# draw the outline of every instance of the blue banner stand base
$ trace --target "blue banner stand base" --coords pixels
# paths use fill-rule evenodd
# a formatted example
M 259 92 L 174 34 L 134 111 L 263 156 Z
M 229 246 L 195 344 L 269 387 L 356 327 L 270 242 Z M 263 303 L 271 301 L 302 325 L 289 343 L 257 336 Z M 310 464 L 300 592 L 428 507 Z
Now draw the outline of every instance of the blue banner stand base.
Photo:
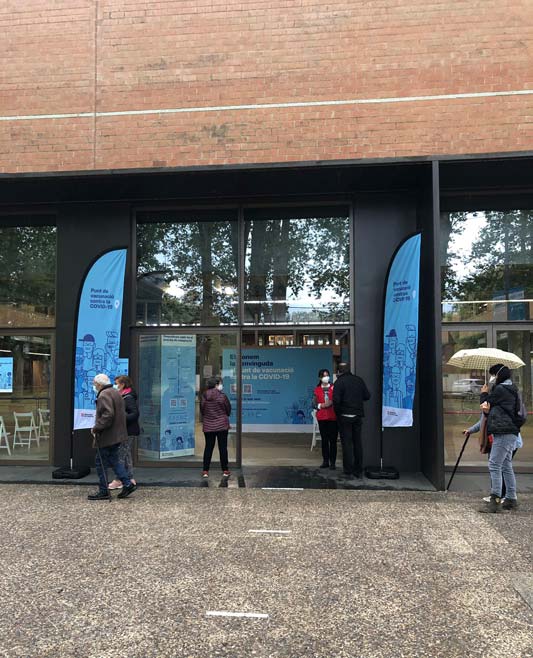
M 399 474 L 398 470 L 393 467 L 370 466 L 365 468 L 365 476 L 370 479 L 399 479 Z

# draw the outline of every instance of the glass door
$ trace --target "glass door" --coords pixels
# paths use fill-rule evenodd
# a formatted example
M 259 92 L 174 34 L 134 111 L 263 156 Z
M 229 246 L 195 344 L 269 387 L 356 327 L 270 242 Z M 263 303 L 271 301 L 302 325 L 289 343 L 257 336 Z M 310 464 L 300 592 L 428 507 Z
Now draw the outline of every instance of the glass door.
M 481 347 L 488 347 L 491 334 L 489 327 L 482 327 L 464 330 L 464 326 L 457 330 L 447 327 L 442 332 L 443 411 L 444 419 L 444 439 L 445 461 L 446 466 L 454 465 L 464 441 L 463 430 L 473 425 L 480 418 L 479 399 L 480 391 L 485 379 L 485 371 L 473 370 L 466 370 L 448 365 L 448 361 L 453 354 L 462 349 L 471 349 Z M 474 435 L 468 443 L 461 461 L 461 466 L 486 466 L 486 457 L 480 454 L 477 442 Z
M 532 390 L 533 370 L 533 328 L 497 327 L 494 330 L 494 345 L 500 349 L 514 353 L 524 361 L 525 366 L 512 371 L 512 378 L 522 394 L 524 402 L 529 414 L 533 413 L 533 394 Z M 514 466 L 519 467 L 533 468 L 533 416 L 529 415 L 529 421 L 520 429 L 523 441 L 523 447 L 516 454 L 514 458 Z

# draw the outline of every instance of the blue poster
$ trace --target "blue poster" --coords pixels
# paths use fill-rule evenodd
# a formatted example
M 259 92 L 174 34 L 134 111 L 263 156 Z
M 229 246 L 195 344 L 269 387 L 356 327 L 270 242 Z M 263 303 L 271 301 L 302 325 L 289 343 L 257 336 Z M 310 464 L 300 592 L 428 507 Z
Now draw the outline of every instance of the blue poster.
M 264 432 L 278 431 L 289 432 L 311 432 L 313 427 L 312 408 L 313 391 L 318 382 L 318 371 L 322 368 L 332 369 L 333 357 L 331 348 L 281 347 L 283 348 L 251 348 L 242 350 L 242 423 L 243 431 Z M 236 353 L 235 349 L 223 349 L 223 369 L 224 385 L 232 405 L 232 414 L 229 422 L 234 426 L 236 420 L 237 398 L 237 383 L 235 377 Z
M 160 433 L 160 458 L 173 458 L 179 456 L 194 455 L 195 449 L 195 397 L 196 335 L 163 335 L 161 345 L 161 410 Z
M 126 249 L 109 251 L 101 256 L 92 266 L 85 278 L 79 304 L 76 343 L 74 392 L 74 429 L 90 428 L 94 425 L 95 409 L 95 394 L 92 387 L 95 374 L 106 373 L 112 381 L 119 372 L 119 350 L 126 257 Z
M 13 357 L 0 357 L 0 393 L 12 393 L 13 389 Z
M 405 241 L 398 249 L 391 264 L 387 282 L 384 311 L 383 362 L 382 418 L 382 427 L 408 427 L 413 425 L 413 405 L 416 383 L 416 372 L 418 333 L 420 254 L 421 234 L 416 234 Z

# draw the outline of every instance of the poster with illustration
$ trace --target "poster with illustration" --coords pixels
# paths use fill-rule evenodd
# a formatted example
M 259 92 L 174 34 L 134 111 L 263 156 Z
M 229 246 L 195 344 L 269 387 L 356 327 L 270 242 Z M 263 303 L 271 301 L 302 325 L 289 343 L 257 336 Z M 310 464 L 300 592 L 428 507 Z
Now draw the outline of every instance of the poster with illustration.
M 139 371 L 142 375 L 138 393 L 141 433 L 138 440 L 138 454 L 140 458 L 150 460 L 159 460 L 160 446 L 160 405 L 161 383 L 161 337 L 153 335 L 141 335 L 139 339 Z
M 13 393 L 13 357 L 0 357 L 0 393 Z
M 196 335 L 163 335 L 161 345 L 161 412 L 160 435 L 160 458 L 171 458 L 188 455 L 194 455 L 195 447 L 195 393 Z
M 74 412 L 73 429 L 91 428 L 94 424 L 95 412 L 95 394 L 93 388 L 94 377 L 99 373 L 107 374 L 113 383 L 120 367 L 119 355 L 126 253 L 125 249 L 109 251 L 95 261 L 86 276 L 79 302 L 76 340 L 74 386 Z
M 313 424 L 312 411 L 312 395 L 318 381 L 318 371 L 322 368 L 333 369 L 333 356 L 331 348 L 282 347 L 284 348 L 252 348 L 242 350 L 242 423 L 244 432 L 264 432 L 279 431 L 287 433 L 295 432 L 311 432 Z M 231 424 L 235 425 L 237 404 L 237 381 L 230 373 L 235 372 L 236 354 L 235 349 L 223 349 L 223 373 L 229 373 L 224 378 L 224 385 L 232 404 Z

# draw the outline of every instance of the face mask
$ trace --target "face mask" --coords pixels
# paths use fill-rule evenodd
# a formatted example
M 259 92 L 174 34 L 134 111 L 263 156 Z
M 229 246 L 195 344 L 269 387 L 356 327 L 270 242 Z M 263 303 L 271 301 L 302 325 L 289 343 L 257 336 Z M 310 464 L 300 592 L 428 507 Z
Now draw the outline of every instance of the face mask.
M 222 384 L 218 384 L 216 388 L 220 391 L 224 390 L 223 389 L 223 385 Z
M 324 383 L 329 383 L 330 379 L 330 377 L 328 376 L 323 376 L 321 380 L 323 384 Z
M 92 387 L 95 394 L 98 394 L 99 391 L 98 390 L 94 384 Z
M 489 379 L 489 384 L 494 383 L 496 379 L 496 376 L 491 376 Z
M 118 390 L 119 388 L 118 384 L 114 384 L 113 387 L 114 389 Z

